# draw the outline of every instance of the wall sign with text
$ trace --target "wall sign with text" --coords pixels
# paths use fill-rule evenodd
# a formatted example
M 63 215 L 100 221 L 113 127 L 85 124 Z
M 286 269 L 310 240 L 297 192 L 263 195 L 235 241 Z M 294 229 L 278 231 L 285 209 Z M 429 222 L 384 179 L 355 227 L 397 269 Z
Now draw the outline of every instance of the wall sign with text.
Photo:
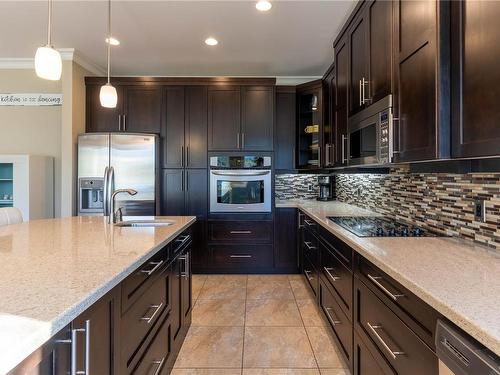
M 62 105 L 63 99 L 63 95 L 55 93 L 8 93 L 4 94 L 0 93 L 0 106 L 58 106 Z

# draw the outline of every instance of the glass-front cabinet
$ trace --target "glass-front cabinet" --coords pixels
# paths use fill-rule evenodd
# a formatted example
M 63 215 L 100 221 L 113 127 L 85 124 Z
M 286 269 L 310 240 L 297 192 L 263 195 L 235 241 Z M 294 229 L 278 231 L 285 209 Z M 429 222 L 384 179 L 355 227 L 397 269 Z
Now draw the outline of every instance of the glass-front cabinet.
M 13 207 L 13 163 L 0 163 L 0 207 Z
M 322 152 L 322 100 L 322 80 L 317 80 L 297 87 L 297 100 L 298 110 L 297 117 L 297 146 L 296 167 L 299 169 L 311 169 L 320 168 L 322 164 L 321 156 Z

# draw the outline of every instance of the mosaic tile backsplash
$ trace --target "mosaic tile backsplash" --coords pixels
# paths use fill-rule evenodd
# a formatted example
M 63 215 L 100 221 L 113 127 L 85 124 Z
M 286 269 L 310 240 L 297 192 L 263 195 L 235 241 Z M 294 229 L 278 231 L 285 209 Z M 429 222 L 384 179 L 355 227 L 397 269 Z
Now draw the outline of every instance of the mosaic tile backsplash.
M 275 198 L 280 200 L 295 199 L 316 199 L 318 195 L 317 175 L 281 174 L 279 175 L 275 175 Z M 312 191 L 307 190 L 310 184 L 312 188 Z
M 336 194 L 338 200 L 373 210 L 373 211 L 411 221 L 446 234 L 470 239 L 500 250 L 500 173 L 446 174 L 428 173 L 410 173 L 405 168 L 391 170 L 390 174 L 338 174 L 336 180 Z M 474 202 L 477 198 L 485 200 L 486 216 L 486 222 L 476 221 L 474 217 Z M 294 181 L 288 188 L 295 186 Z M 285 181 L 291 181 L 290 177 Z

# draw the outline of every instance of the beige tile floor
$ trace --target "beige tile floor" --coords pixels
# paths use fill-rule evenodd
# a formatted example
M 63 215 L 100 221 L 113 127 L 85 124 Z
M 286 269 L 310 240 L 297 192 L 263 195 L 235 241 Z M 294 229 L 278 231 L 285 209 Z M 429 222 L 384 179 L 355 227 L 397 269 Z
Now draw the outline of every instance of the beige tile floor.
M 172 375 L 348 375 L 349 373 L 328 328 L 324 317 L 316 305 L 314 299 L 301 275 L 193 275 L 193 301 L 192 324 L 173 369 Z

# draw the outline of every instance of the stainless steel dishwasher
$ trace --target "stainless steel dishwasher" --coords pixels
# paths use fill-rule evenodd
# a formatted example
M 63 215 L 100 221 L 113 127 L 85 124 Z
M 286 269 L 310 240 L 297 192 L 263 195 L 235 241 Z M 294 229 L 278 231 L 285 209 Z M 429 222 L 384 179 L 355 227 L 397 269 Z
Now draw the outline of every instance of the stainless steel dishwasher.
M 500 358 L 480 344 L 468 335 L 451 325 L 442 321 L 438 321 L 437 325 L 435 342 L 437 355 L 439 359 L 439 375 L 500 375 Z

